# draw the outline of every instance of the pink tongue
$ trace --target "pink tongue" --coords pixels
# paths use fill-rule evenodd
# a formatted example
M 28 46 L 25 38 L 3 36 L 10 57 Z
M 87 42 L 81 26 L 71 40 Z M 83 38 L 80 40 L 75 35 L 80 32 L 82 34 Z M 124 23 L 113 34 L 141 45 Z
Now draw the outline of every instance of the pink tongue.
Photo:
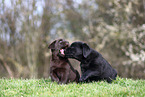
M 61 49 L 60 51 L 63 56 L 64 54 L 64 49 Z

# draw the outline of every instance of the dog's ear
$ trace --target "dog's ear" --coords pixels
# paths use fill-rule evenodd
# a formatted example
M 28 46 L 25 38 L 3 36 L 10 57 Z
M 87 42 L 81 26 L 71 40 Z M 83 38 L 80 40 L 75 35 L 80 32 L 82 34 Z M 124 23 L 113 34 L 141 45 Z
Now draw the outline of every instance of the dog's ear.
M 48 47 L 48 49 L 55 49 L 55 46 L 56 40 L 52 42 Z
M 91 52 L 90 47 L 85 43 L 83 43 L 83 55 L 86 59 L 87 57 Z

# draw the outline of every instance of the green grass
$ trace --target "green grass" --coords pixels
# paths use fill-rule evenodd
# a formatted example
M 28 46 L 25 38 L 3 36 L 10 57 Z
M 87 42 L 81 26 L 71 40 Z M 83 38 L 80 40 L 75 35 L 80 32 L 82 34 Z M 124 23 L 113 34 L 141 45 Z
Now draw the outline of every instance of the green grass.
M 109 84 L 106 82 L 100 81 L 102 82 L 84 83 L 81 84 L 71 83 L 67 85 L 59 85 L 56 83 L 50 81 L 52 80 L 48 79 L 0 79 L 0 97 L 27 97 L 25 96 L 30 97 L 114 97 L 112 96 L 116 97 L 120 96 L 121 97 L 131 96 L 138 97 L 145 97 L 145 80 L 136 80 L 120 78 L 118 76 L 117 80 L 110 84 Z

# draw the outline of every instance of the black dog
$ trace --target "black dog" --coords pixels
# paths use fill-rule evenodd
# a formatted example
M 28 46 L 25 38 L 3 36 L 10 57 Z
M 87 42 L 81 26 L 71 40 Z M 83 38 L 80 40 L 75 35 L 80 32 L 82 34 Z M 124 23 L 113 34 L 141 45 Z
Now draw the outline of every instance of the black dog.
M 64 52 L 66 57 L 68 58 L 72 58 L 76 59 L 82 63 L 80 63 L 82 75 L 80 79 L 78 80 L 81 82 L 88 82 L 93 81 L 106 80 L 107 82 L 111 82 L 116 79 L 117 74 L 116 70 L 112 68 L 110 64 L 103 58 L 101 54 L 89 47 L 86 43 L 80 42 L 76 42 L 72 43 L 70 47 L 67 48 L 65 52 Z

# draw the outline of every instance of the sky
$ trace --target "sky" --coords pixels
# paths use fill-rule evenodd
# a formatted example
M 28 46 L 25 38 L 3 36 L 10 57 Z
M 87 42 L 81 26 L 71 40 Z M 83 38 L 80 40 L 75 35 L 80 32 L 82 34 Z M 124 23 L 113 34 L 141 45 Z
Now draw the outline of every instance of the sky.
M 44 0 L 37 0 L 36 7 L 37 7 L 36 11 L 37 10 L 36 12 L 40 14 L 44 13 L 43 12 L 43 7 L 45 4 L 44 5 Z M 4 1 L 6 5 L 6 7 L 11 8 L 13 1 L 15 4 L 15 0 L 4 0 Z M 27 2 L 32 2 L 32 0 L 25 0 L 25 4 L 27 7 Z M 1 3 L 3 1 L 1 0 L 0 0 Z
M 43 12 L 43 7 L 45 4 L 44 5 L 44 0 L 37 0 L 36 7 L 37 5 L 37 12 L 40 14 L 44 13 Z M 16 0 L 4 0 L 5 3 L 8 8 L 9 8 L 13 5 L 11 3 L 15 1 Z M 74 0 L 74 2 L 78 3 L 78 4 L 82 3 L 82 0 Z M 32 2 L 32 0 L 24 0 L 27 2 Z M 0 0 L 1 3 L 3 0 Z M 26 5 L 27 7 L 27 4 Z

